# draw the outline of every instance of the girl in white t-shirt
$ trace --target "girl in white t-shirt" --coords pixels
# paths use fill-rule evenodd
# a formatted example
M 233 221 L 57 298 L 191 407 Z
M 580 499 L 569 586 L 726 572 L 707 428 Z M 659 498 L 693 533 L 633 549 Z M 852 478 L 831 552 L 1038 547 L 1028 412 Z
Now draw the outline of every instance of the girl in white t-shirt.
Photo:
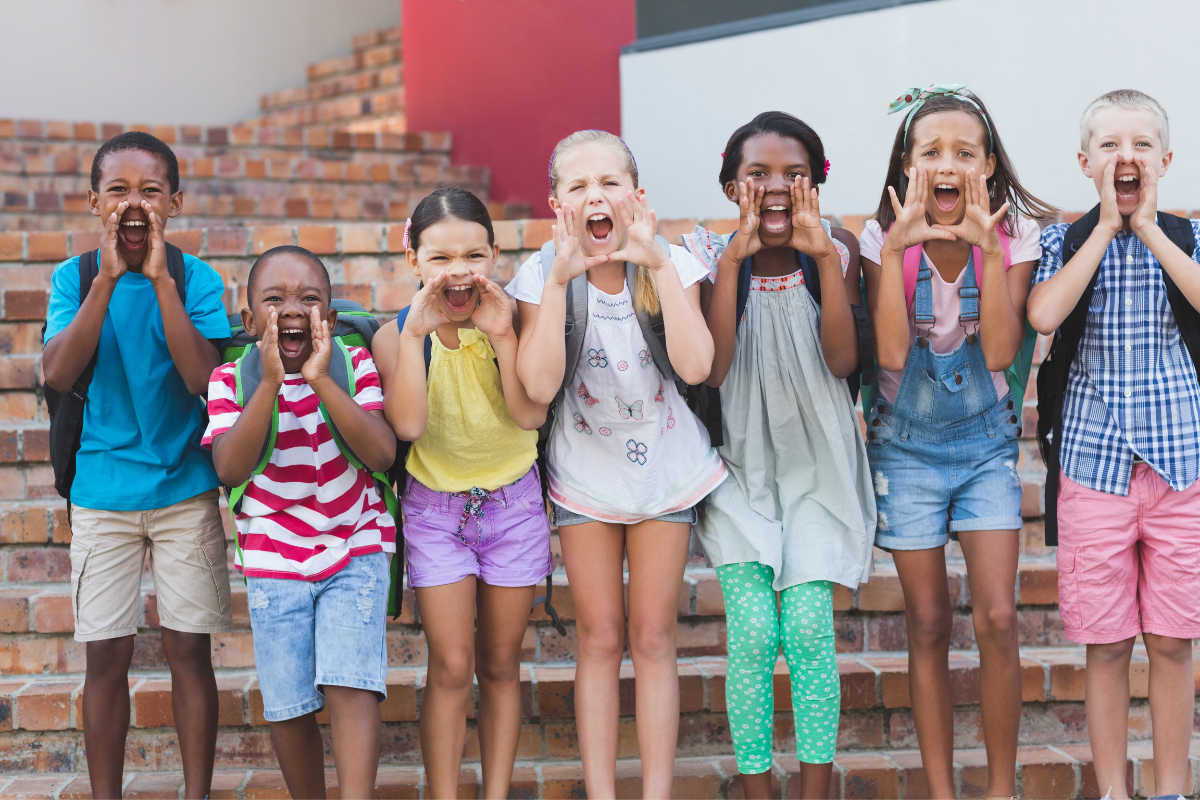
M 931 797 L 954 797 L 952 704 L 949 691 L 948 652 L 952 620 L 945 565 L 945 543 L 956 536 L 966 561 L 980 665 L 980 705 L 989 764 L 988 798 L 1014 795 L 1014 773 L 1022 697 L 1014 596 L 1021 517 L 1021 482 L 1016 470 L 1022 397 L 1014 397 L 1003 374 L 1022 348 L 1026 331 L 1025 304 L 1040 249 L 1037 219 L 1057 213 L 1022 187 L 983 102 L 960 86 L 934 86 L 906 91 L 889 110 L 906 112 L 896 135 L 882 198 L 875 219 L 868 221 L 859 242 L 880 376 L 874 400 L 866 405 L 867 447 L 878 507 L 876 545 L 892 551 L 905 598 L 913 715 Z
M 578 131 L 556 145 L 550 167 L 551 205 L 556 215 L 553 263 L 535 253 L 506 289 L 518 302 L 522 322 L 517 371 L 533 402 L 550 403 L 559 397 L 547 448 L 547 473 L 550 497 L 577 612 L 578 654 L 575 699 L 578 734 L 588 796 L 614 796 L 618 740 L 619 678 L 626 629 L 623 560 L 628 558 L 628 642 L 637 678 L 636 715 L 645 797 L 670 797 L 678 726 L 679 703 L 675 638 L 677 601 L 696 504 L 726 477 L 725 468 L 699 419 L 689 410 L 672 377 L 692 386 L 705 382 L 713 362 L 713 341 L 700 310 L 699 283 L 708 271 L 681 246 L 662 247 L 655 239 L 656 220 L 638 183 L 636 163 L 622 140 L 604 131 Z M 568 294 L 573 300 L 575 327 L 585 326 L 577 360 L 567 364 L 565 332 Z M 656 363 L 657 342 L 648 342 L 644 332 L 662 325 L 669 364 Z

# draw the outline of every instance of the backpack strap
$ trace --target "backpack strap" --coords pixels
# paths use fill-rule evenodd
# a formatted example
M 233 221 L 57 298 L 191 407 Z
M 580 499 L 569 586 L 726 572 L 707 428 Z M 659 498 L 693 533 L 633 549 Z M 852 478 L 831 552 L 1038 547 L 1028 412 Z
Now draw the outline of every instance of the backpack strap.
M 907 306 L 911 312 L 914 301 L 916 285 L 920 269 L 920 264 L 924 246 L 918 245 L 905 250 L 903 264 L 904 287 Z M 1009 234 L 998 228 L 997 232 L 1004 254 L 1004 264 L 1006 271 L 1012 267 L 1011 246 L 1012 239 Z M 982 278 L 983 260 L 980 248 L 972 247 L 977 287 L 982 285 Z
M 181 302 L 186 312 L 186 267 L 182 250 L 168 242 L 166 243 L 168 273 L 175 283 Z
M 432 340 L 430 335 L 425 337 L 423 352 L 426 370 L 427 374 L 431 364 L 432 356 Z M 398 312 L 396 319 L 397 326 L 399 331 L 403 330 L 405 323 L 411 309 L 411 305 L 405 307 Z
M 587 308 L 588 297 L 587 286 L 587 276 L 586 271 L 570 281 L 567 287 L 565 307 L 566 312 L 564 331 L 566 340 L 565 371 L 560 393 L 568 390 L 572 385 L 576 368 L 582 352 L 588 317 Z M 544 282 L 549 279 L 550 268 L 556 256 L 555 246 L 552 239 L 543 245 L 539 252 Z

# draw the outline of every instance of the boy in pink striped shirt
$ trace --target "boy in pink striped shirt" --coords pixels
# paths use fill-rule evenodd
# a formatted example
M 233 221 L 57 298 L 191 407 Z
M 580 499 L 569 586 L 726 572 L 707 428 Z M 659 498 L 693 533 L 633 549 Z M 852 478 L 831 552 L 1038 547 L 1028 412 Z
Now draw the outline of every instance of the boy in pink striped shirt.
M 383 397 L 376 368 L 367 349 L 349 347 L 356 394 L 352 397 L 329 375 L 337 310 L 330 310 L 331 287 L 327 270 L 314 253 L 285 245 L 267 251 L 252 265 L 246 286 L 249 308 L 241 311 L 245 331 L 256 337 L 262 377 L 253 394 L 240 405 L 233 362 L 217 368 L 210 379 L 208 407 L 210 422 L 202 443 L 212 449 L 216 472 L 227 487 L 248 482 L 235 516 L 239 541 L 238 566 L 246 576 L 257 670 L 273 744 L 290 793 L 295 797 L 324 797 L 323 745 L 315 716 L 328 698 L 341 796 L 371 798 L 379 759 L 381 726 L 378 704 L 386 695 L 386 612 L 389 589 L 388 553 L 395 553 L 396 527 L 370 473 L 390 468 L 395 456 L 395 437 L 382 415 Z M 333 423 L 345 444 L 365 466 L 356 469 L 338 447 L 327 420 Z M 265 468 L 257 470 L 277 409 L 277 434 Z

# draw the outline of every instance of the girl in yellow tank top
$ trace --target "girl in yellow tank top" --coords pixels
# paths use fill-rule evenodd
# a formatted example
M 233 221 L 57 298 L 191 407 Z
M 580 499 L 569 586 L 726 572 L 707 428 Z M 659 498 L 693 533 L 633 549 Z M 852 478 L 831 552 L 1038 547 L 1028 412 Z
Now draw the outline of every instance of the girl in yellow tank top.
M 415 589 L 429 651 L 427 680 L 420 711 L 420 742 L 431 796 L 455 796 L 466 733 L 464 713 L 477 673 L 480 689 L 479 734 L 486 796 L 507 796 L 516 754 L 521 721 L 520 652 L 536 586 L 551 573 L 550 533 L 536 461 L 536 429 L 545 421 L 547 406 L 532 402 L 516 373 L 517 338 L 514 331 L 512 301 L 489 277 L 499 254 L 486 206 L 472 194 L 457 187 L 435 191 L 417 206 L 407 228 L 407 262 L 423 284 L 408 308 L 376 334 L 372 347 L 385 391 L 385 415 L 399 437 L 413 443 L 406 461 L 408 475 L 402 496 L 409 585 Z

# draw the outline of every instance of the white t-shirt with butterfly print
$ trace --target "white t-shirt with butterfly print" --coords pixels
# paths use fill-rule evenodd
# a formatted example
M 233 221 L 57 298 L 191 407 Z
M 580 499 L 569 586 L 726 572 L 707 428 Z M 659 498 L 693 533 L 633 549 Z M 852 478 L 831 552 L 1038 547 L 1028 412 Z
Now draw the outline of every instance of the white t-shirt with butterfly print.
M 629 285 L 615 296 L 588 285 L 588 318 L 582 351 L 572 385 L 557 411 L 548 446 L 548 475 L 551 500 L 565 508 L 602 521 L 630 524 L 692 507 L 724 480 L 727 472 L 702 423 L 688 408 L 673 381 L 665 380 L 655 365 L 635 316 Z M 540 253 L 533 254 L 520 269 L 506 291 L 517 300 L 539 305 L 545 281 Z M 671 244 L 669 254 L 685 288 L 710 276 L 701 263 L 684 248 Z

